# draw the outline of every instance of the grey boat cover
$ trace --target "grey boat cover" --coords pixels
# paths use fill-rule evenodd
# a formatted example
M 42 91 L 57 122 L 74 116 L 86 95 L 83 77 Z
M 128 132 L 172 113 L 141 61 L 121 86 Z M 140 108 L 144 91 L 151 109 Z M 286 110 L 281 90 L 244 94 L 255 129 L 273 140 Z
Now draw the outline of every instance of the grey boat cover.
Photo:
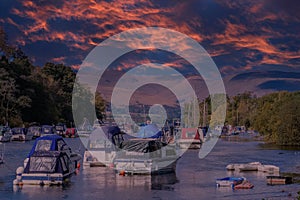
M 150 139 L 135 139 L 131 140 L 125 141 L 121 143 L 120 147 L 122 150 L 138 152 L 145 153 L 153 152 L 160 149 L 165 146 L 167 145 L 167 144 L 158 140 Z

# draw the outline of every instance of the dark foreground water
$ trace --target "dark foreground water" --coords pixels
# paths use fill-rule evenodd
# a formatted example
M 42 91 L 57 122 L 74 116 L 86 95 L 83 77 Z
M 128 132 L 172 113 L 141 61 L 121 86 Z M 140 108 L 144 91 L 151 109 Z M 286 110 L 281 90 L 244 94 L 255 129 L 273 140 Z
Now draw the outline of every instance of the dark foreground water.
M 295 184 L 276 186 L 268 186 L 266 183 L 266 174 L 255 172 L 251 172 L 239 174 L 232 174 L 226 171 L 225 166 L 229 163 L 238 163 L 258 161 L 267 164 L 271 164 L 279 166 L 282 172 L 292 172 L 299 171 L 300 163 L 300 150 L 283 150 L 271 148 L 267 148 L 258 142 L 240 142 L 228 141 L 220 139 L 214 149 L 205 159 L 198 159 L 198 150 L 188 150 L 178 162 L 176 173 L 172 174 L 151 176 L 120 176 L 116 174 L 109 168 L 93 168 L 81 169 L 79 174 L 72 176 L 70 185 L 63 187 L 51 186 L 53 187 L 27 186 L 23 186 L 23 189 L 14 188 L 12 183 L 15 178 L 15 171 L 17 167 L 22 165 L 24 160 L 32 146 L 33 141 L 23 143 L 17 142 L 5 143 L 5 164 L 0 166 L 0 199 L 72 199 L 76 200 L 89 199 L 156 199 L 231 199 L 297 199 L 297 193 L 300 189 L 300 184 Z M 233 190 L 229 188 L 216 188 L 215 179 L 225 177 L 231 175 L 236 175 L 245 177 L 254 184 L 254 188 L 249 190 Z M 73 150 L 79 150 L 82 154 L 83 147 L 81 146 L 80 139 L 66 139 L 66 142 L 71 146 Z

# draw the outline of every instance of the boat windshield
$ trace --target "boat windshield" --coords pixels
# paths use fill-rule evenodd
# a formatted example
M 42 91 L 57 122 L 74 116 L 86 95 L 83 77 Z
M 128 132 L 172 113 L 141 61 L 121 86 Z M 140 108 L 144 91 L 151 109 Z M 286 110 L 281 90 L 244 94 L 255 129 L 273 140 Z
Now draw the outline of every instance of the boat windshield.
M 57 158 L 55 157 L 31 157 L 30 160 L 29 171 L 34 172 L 54 172 L 55 170 L 56 162 Z
M 56 130 L 63 131 L 64 130 L 64 126 L 56 126 L 56 128 L 55 126 Z
M 108 148 L 112 147 L 112 143 L 108 140 L 97 140 L 95 141 L 90 141 L 89 144 L 88 149 L 91 150 L 95 150 L 99 149 L 98 150 L 106 148 Z
M 50 151 L 51 146 L 52 142 L 51 140 L 39 140 L 39 142 L 38 140 L 35 148 L 35 151 Z
M 13 134 L 23 134 L 23 128 L 13 128 L 12 131 Z

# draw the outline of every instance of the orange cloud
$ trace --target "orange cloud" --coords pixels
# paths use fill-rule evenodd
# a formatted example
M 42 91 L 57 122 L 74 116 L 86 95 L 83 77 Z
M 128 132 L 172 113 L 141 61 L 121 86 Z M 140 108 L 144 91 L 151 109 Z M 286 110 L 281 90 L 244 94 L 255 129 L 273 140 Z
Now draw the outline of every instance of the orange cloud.
M 27 1 L 20 1 L 21 4 L 11 10 L 13 14 L 26 20 L 26 23 L 18 24 L 14 18 L 7 18 L 6 22 L 17 28 L 24 35 L 20 35 L 16 40 L 21 45 L 31 44 L 39 41 L 56 42 L 66 44 L 72 52 L 81 52 L 82 54 L 75 58 L 84 57 L 83 52 L 88 51 L 105 39 L 120 32 L 135 28 L 148 27 L 162 27 L 172 29 L 184 33 L 199 42 L 210 42 L 206 47 L 211 56 L 216 57 L 222 55 L 230 55 L 233 51 L 240 50 L 247 50 L 239 56 L 246 57 L 249 61 L 242 62 L 242 66 L 252 66 L 262 64 L 284 64 L 288 65 L 289 60 L 299 58 L 300 53 L 282 49 L 283 44 L 276 44 L 272 43 L 273 37 L 282 38 L 286 37 L 285 31 L 274 29 L 268 22 L 274 23 L 280 21 L 283 23 L 288 23 L 286 9 L 275 12 L 271 0 L 258 1 L 246 0 L 242 1 L 230 0 L 216 0 L 212 3 L 217 3 L 225 10 L 233 11 L 236 15 L 232 14 L 227 17 L 215 20 L 220 23 L 216 29 L 216 24 L 204 24 L 206 14 L 202 15 L 199 10 L 190 13 L 191 8 L 198 6 L 197 1 L 175 1 L 171 3 L 167 2 L 163 4 L 148 0 L 113 0 L 109 1 L 83 0 L 57 1 L 46 1 L 40 4 L 40 1 L 29 0 Z M 152 41 L 168 43 L 171 44 L 178 40 L 169 36 L 168 41 L 165 40 L 166 36 L 162 35 L 161 37 L 152 38 Z M 248 51 L 255 52 L 254 56 L 261 54 L 259 61 L 250 61 L 251 57 Z M 180 50 L 190 48 L 185 43 L 176 44 Z M 174 62 L 166 64 L 179 67 L 183 64 Z M 298 34 L 290 37 L 299 39 Z M 288 18 L 296 21 L 296 17 Z M 244 67 L 244 69 L 250 69 L 250 67 Z M 138 46 L 140 41 L 135 44 Z M 221 30 L 224 25 L 225 29 Z
M 200 26 L 199 19 L 195 19 L 188 22 L 175 21 L 173 18 L 174 13 L 178 13 L 179 6 L 176 4 L 167 8 L 161 8 L 147 0 L 135 0 L 121 1 L 117 0 L 109 2 L 102 1 L 97 3 L 95 0 L 74 0 L 61 2 L 58 6 L 51 2 L 42 5 L 35 1 L 22 1 L 22 8 L 13 8 L 12 13 L 21 17 L 29 19 L 33 22 L 28 25 L 24 25 L 19 28 L 27 37 L 31 42 L 40 41 L 48 41 L 50 42 L 56 40 L 73 43 L 72 47 L 82 50 L 86 50 L 97 44 L 95 41 L 100 41 L 113 35 L 132 28 L 155 26 L 170 28 L 180 31 L 199 41 L 200 41 L 204 38 L 193 29 Z M 78 21 L 79 24 L 83 22 L 97 28 L 92 33 L 84 30 L 57 31 L 55 27 L 51 27 L 50 21 L 59 20 L 60 19 L 70 21 Z M 39 33 L 43 30 L 43 34 Z
M 270 30 L 265 28 L 261 30 L 265 31 L 269 30 L 264 35 L 264 32 L 259 32 L 262 34 L 256 35 L 258 34 L 253 34 L 251 29 L 246 27 L 245 25 L 239 24 L 234 24 L 228 21 L 225 22 L 226 27 L 224 33 L 219 33 L 212 36 L 213 44 L 217 46 L 220 45 L 229 45 L 233 47 L 238 50 L 245 49 L 256 51 L 269 56 L 264 56 L 260 63 L 261 64 L 285 64 L 291 59 L 295 59 L 300 58 L 300 52 L 293 52 L 285 50 L 280 49 L 280 44 L 274 45 L 269 40 L 276 36 L 280 35 L 275 33 L 272 35 L 269 34 Z
M 56 63 L 64 63 L 64 62 L 66 58 L 67 57 L 55 57 L 57 58 L 53 58 L 52 61 Z

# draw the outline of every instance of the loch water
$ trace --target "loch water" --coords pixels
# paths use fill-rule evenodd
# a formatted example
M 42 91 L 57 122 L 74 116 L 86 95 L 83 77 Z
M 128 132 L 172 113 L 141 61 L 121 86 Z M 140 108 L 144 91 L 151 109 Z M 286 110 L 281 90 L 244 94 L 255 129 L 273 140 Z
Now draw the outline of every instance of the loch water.
M 112 169 L 103 167 L 81 168 L 78 174 L 72 176 L 70 183 L 66 186 L 27 186 L 25 185 L 21 188 L 12 185 L 15 175 L 15 171 L 17 167 L 22 165 L 32 146 L 35 141 L 23 142 L 15 142 L 5 143 L 5 163 L 0 166 L 0 200 L 13 199 L 28 199 L 33 200 L 38 199 L 70 199 L 74 200 L 93 199 L 144 199 L 184 199 L 188 200 L 195 199 L 268 199 L 297 199 L 297 192 L 300 191 L 300 184 L 296 183 L 287 185 L 279 185 L 273 186 L 267 185 L 266 174 L 259 172 L 246 172 L 242 173 L 226 171 L 225 166 L 230 163 L 244 163 L 258 161 L 264 164 L 271 164 L 280 167 L 281 172 L 300 172 L 300 149 L 284 149 L 276 148 L 264 145 L 259 141 L 232 141 L 223 139 L 219 139 L 216 145 L 210 153 L 203 159 L 198 158 L 199 150 L 187 150 L 177 163 L 176 173 L 155 175 L 151 176 L 146 175 L 142 176 L 121 176 L 115 173 Z M 234 190 L 230 188 L 220 188 L 216 187 L 215 179 L 228 176 L 242 176 L 254 184 L 254 189 Z M 73 150 L 83 154 L 84 147 L 79 138 L 66 138 L 65 141 L 70 145 Z

